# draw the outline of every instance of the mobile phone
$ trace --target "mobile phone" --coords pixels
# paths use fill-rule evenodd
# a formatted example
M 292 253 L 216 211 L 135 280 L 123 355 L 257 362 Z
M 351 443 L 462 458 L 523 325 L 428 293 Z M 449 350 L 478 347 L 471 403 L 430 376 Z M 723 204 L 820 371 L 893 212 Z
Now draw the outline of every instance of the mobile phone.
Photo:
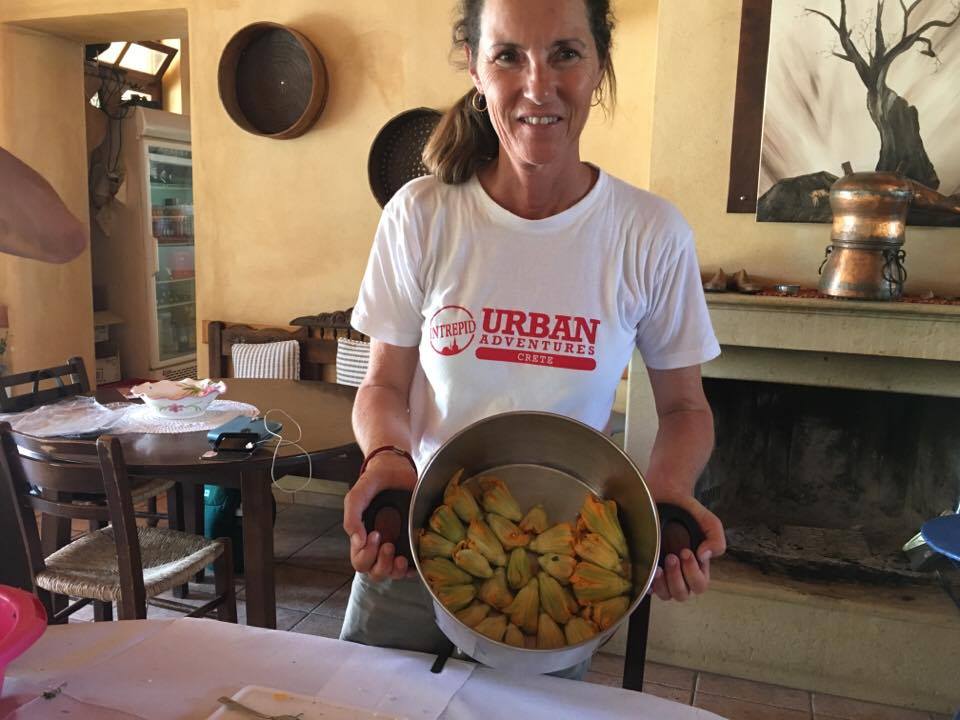
M 215 443 L 218 437 L 223 434 L 230 434 L 245 433 L 257 435 L 257 441 L 267 440 L 273 437 L 272 433 L 279 433 L 282 428 L 282 424 L 274 421 L 265 422 L 262 418 L 251 418 L 243 416 L 234 418 L 220 426 L 212 429 L 207 433 L 208 442 Z M 272 432 L 267 432 L 268 428 Z
M 259 439 L 256 433 L 244 432 L 231 433 L 221 433 L 214 442 L 213 449 L 217 452 L 252 452 L 256 447 Z

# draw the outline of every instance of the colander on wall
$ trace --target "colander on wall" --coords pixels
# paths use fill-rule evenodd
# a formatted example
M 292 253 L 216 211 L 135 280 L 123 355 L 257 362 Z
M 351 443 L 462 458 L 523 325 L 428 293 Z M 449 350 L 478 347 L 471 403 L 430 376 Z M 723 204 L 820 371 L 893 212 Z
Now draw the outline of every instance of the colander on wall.
M 428 108 L 417 108 L 400 113 L 385 124 L 373 141 L 368 160 L 368 174 L 370 187 L 380 207 L 384 207 L 396 192 L 407 182 L 430 173 L 422 162 L 422 153 L 430 136 L 443 115 L 438 111 Z

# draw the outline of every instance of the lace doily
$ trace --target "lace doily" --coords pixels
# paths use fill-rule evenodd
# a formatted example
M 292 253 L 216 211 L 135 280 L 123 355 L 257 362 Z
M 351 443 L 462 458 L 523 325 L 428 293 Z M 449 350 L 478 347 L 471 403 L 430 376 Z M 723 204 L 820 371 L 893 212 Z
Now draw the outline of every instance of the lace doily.
M 122 417 L 110 427 L 110 433 L 147 433 L 170 434 L 194 432 L 213 429 L 238 416 L 256 417 L 259 413 L 259 409 L 250 404 L 234 401 L 217 399 L 213 401 L 202 415 L 187 419 L 172 419 L 157 417 L 147 405 L 123 403 L 111 403 L 108 407 L 122 412 Z

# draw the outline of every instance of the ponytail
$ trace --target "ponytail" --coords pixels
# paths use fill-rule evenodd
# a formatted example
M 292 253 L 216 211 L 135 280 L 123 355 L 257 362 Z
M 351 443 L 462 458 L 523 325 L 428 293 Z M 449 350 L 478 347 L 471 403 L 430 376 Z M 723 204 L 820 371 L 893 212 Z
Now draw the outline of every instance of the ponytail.
M 468 181 L 479 169 L 497 156 L 499 149 L 499 140 L 487 113 L 476 110 L 473 104 L 477 91 L 471 89 L 446 112 L 431 135 L 425 147 L 422 158 L 427 169 L 445 184 L 461 184 Z

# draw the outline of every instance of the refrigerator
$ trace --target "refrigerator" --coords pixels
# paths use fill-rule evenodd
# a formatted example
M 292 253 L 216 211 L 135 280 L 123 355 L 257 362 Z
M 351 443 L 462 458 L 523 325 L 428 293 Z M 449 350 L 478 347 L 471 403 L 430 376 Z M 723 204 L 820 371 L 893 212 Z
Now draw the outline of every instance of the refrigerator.
M 196 376 L 196 297 L 192 163 L 189 116 L 136 106 L 122 122 L 118 152 L 125 175 L 112 207 L 108 233 L 98 238 L 94 283 L 105 286 L 109 309 L 124 320 L 117 333 L 122 378 L 177 379 Z

